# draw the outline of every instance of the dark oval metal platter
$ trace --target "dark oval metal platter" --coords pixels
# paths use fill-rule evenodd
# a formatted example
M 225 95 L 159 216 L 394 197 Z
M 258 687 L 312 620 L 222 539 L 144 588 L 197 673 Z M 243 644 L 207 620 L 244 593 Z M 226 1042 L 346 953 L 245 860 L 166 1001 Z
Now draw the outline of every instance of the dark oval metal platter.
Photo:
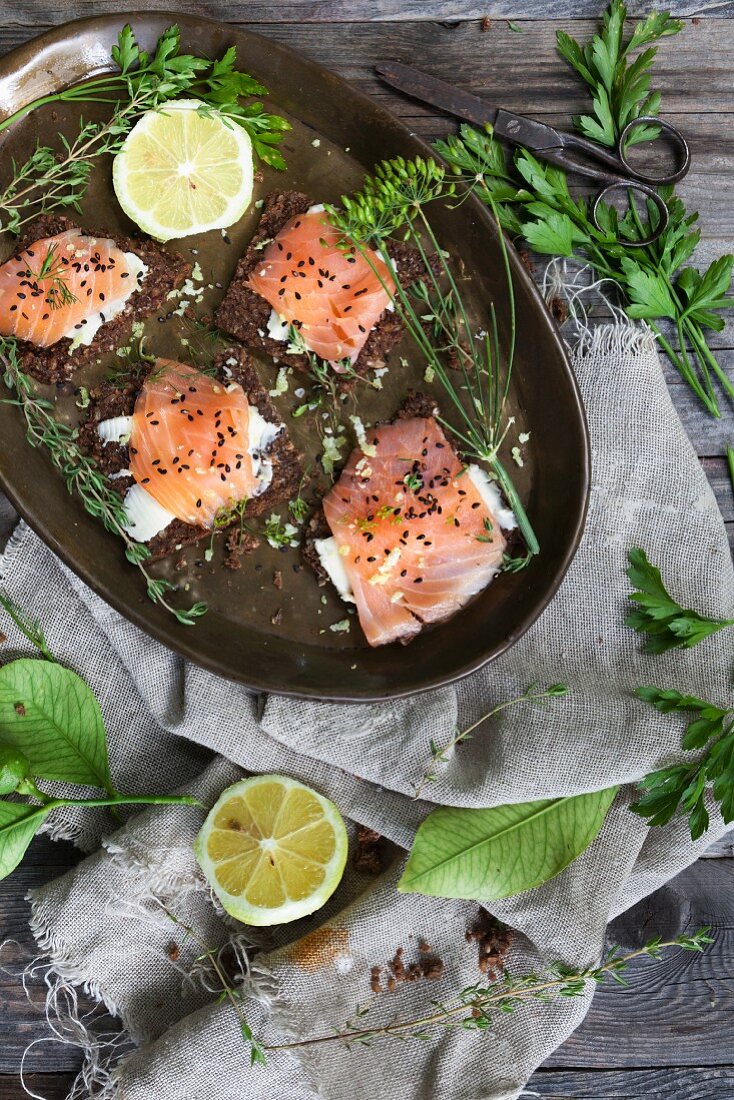
M 523 469 L 515 469 L 519 489 L 539 538 L 542 552 L 525 571 L 500 576 L 452 621 L 421 633 L 410 645 L 369 649 L 354 618 L 348 634 L 336 634 L 328 628 L 345 617 L 345 607 L 334 593 L 318 587 L 308 568 L 300 568 L 298 550 L 276 551 L 265 544 L 245 558 L 236 573 L 204 559 L 203 548 L 184 552 L 161 568 L 185 588 L 187 601 L 204 600 L 211 610 L 193 627 L 185 627 L 147 600 L 137 570 L 125 561 L 120 544 L 70 496 L 45 454 L 27 444 L 18 409 L 0 404 L 0 483 L 17 509 L 57 555 L 114 608 L 165 645 L 221 675 L 243 682 L 254 690 L 338 700 L 367 701 L 411 694 L 454 681 L 506 651 L 534 622 L 558 589 L 582 535 L 589 488 L 589 447 L 583 407 L 568 359 L 552 318 L 516 253 L 510 250 L 518 320 L 517 347 L 510 400 L 518 431 L 531 432 Z M 109 52 L 123 23 L 130 21 L 141 44 L 149 49 L 168 24 L 179 23 L 184 50 L 214 58 L 235 43 L 240 65 L 269 87 L 271 108 L 287 116 L 294 125 L 283 146 L 288 172 L 266 171 L 254 197 L 276 188 L 304 190 L 318 201 L 333 200 L 357 184 L 379 159 L 430 152 L 402 123 L 336 75 L 279 44 L 231 26 L 180 14 L 152 12 L 84 19 L 55 29 L 0 60 L 0 102 L 7 113 L 40 95 L 81 80 L 108 67 Z M 505 340 L 509 330 L 509 304 L 496 229 L 487 210 L 473 197 L 452 211 L 434 206 L 432 220 L 438 236 L 460 261 L 465 296 L 479 327 L 489 302 L 494 300 Z M 424 368 L 407 339 L 393 354 L 380 392 L 360 388 L 358 410 L 365 423 L 392 417 L 410 387 L 424 388 Z M 223 238 L 219 231 L 169 245 L 187 255 L 194 248 L 206 283 L 225 285 L 258 220 L 255 207 Z M 11 156 L 25 156 L 37 140 L 52 144 L 59 129 L 71 136 L 78 125 L 79 109 L 56 105 L 35 111 L 14 128 L 0 148 L 0 165 L 6 174 Z M 108 165 L 96 168 L 80 222 L 94 229 L 132 230 L 113 198 Z M 292 379 L 290 392 L 278 398 L 279 408 L 307 460 L 316 461 L 320 448 L 313 418 L 291 419 L 299 380 Z M 159 324 L 154 317 L 146 326 L 150 351 L 182 358 L 177 318 Z M 88 387 L 104 376 L 109 362 L 79 370 L 74 383 Z M 60 416 L 80 418 L 73 392 L 56 394 Z M 224 291 L 212 285 L 197 309 L 210 315 Z M 264 383 L 273 385 L 277 368 L 265 359 L 257 364 Z

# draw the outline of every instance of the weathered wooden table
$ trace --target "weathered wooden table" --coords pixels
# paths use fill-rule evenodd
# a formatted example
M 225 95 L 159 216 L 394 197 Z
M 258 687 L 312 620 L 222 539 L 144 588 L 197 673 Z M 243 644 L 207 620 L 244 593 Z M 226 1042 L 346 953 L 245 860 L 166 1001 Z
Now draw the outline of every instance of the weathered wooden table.
M 709 923 L 717 940 L 703 958 L 678 953 L 633 969 L 630 989 L 601 988 L 585 1023 L 531 1080 L 529 1094 L 548 1098 L 698 1100 L 732 1100 L 734 1087 L 734 837 L 615 923 L 610 937 L 624 946 L 636 945 L 658 932 L 665 935 Z M 390 106 L 420 134 L 429 139 L 447 133 L 453 124 L 384 90 L 373 77 L 372 66 L 380 59 L 408 60 L 509 108 L 539 115 L 564 126 L 584 102 L 579 86 L 554 52 L 554 30 L 558 25 L 579 37 L 590 35 L 603 0 L 564 0 L 562 19 L 538 0 L 370 0 L 199 0 L 170 6 L 240 23 L 295 47 L 337 71 Z M 690 18 L 682 35 L 663 44 L 656 72 L 666 115 L 690 137 L 694 169 L 679 190 L 702 219 L 701 260 L 734 249 L 734 23 L 720 17 L 734 13 L 734 3 L 707 3 L 706 18 Z M 723 455 L 734 434 L 731 408 L 716 422 L 706 416 L 672 371 L 665 368 L 675 403 L 712 485 L 734 541 L 734 502 Z M 64 871 L 77 858 L 70 846 L 37 840 L 21 870 L 0 885 L 0 938 L 13 937 L 32 953 L 25 891 Z M 22 1052 L 29 1041 L 49 1034 L 38 1010 L 28 1005 L 17 978 L 0 973 L 0 1100 L 23 1096 L 17 1075 Z M 115 0 L 3 0 L 0 54 L 66 18 L 120 10 Z M 51 1100 L 64 1097 L 79 1061 L 73 1049 L 58 1045 L 37 1046 L 26 1064 L 30 1088 Z M 713 342 L 727 371 L 734 377 L 734 319 Z M 8 537 L 15 515 L 0 495 L 0 540 Z M 136 8 L 165 7 L 161 0 L 137 0 Z M 650 5 L 633 0 L 632 9 L 644 14 Z M 681 15 L 693 10 L 677 0 Z

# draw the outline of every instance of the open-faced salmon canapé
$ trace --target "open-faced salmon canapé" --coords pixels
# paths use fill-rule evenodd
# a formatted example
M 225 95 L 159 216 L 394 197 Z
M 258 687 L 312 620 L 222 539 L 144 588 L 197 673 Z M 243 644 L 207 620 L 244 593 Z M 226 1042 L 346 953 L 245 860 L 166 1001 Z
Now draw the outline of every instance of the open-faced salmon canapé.
M 476 465 L 464 466 L 433 414 L 404 416 L 367 432 L 366 441 L 352 453 L 338 481 L 324 499 L 321 524 L 310 544 L 309 559 L 331 580 L 344 600 L 355 604 L 363 632 L 370 645 L 377 646 L 396 641 L 407 642 L 427 625 L 448 619 L 488 585 L 502 565 L 507 540 L 503 531 L 516 527 L 515 519 L 487 474 Z
M 45 383 L 67 379 L 75 368 L 121 344 L 135 320 L 143 319 L 161 306 L 167 295 L 189 272 L 190 264 L 150 240 L 118 239 L 86 232 L 64 218 L 44 216 L 30 226 L 14 255 L 0 266 L 0 335 L 17 339 L 23 368 Z
M 302 475 L 298 456 L 244 351 L 233 349 L 217 357 L 214 373 L 205 373 L 189 365 L 160 358 L 143 373 L 132 376 L 128 386 L 106 383 L 92 391 L 89 415 L 80 435 L 83 445 L 123 494 L 127 533 L 136 541 L 146 543 L 156 558 L 208 535 L 232 508 L 241 507 L 243 517 L 258 514 L 288 498 L 296 491 Z
M 371 249 L 362 252 L 340 248 L 340 235 L 319 209 L 315 207 L 290 219 L 263 251 L 261 261 L 249 276 L 248 286 L 266 300 L 275 314 L 275 322 L 269 321 L 270 332 L 293 326 L 307 348 L 339 370 L 344 360 L 351 366 L 365 345 L 369 334 L 391 302 L 395 284 L 383 258 Z
M 396 286 L 383 256 L 371 249 L 364 249 L 370 261 L 359 250 L 340 247 L 340 234 L 329 224 L 322 207 L 300 192 L 275 192 L 265 199 L 259 226 L 238 266 L 215 319 L 218 327 L 249 346 L 264 351 L 276 361 L 306 369 L 309 352 L 332 365 L 337 372 L 363 373 L 384 363 L 384 359 L 403 335 L 403 326 L 390 297 Z M 396 241 L 387 246 L 397 279 L 406 287 L 425 272 L 417 249 Z

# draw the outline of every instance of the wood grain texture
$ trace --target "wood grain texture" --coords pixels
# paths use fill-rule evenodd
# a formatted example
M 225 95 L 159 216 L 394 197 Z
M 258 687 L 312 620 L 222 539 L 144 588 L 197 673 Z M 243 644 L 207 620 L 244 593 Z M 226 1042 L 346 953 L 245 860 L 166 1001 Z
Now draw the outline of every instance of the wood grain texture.
M 485 3 L 474 0 L 226 0 L 177 0 L 174 9 L 219 19 L 258 25 L 279 21 L 299 24 L 350 23 L 360 20 L 379 22 L 401 22 L 408 20 L 443 23 L 466 21 L 479 23 L 486 18 L 500 19 L 556 20 L 560 18 L 595 18 L 605 6 L 596 0 L 564 0 L 561 12 L 542 0 L 489 0 Z M 61 6 L 50 0 L 6 0 L 3 10 L 7 23 L 29 25 L 63 22 L 66 17 L 113 13 L 123 10 L 115 0 L 76 0 Z M 726 0 L 713 5 L 705 0 L 671 0 L 666 6 L 676 15 L 691 16 L 712 9 L 716 16 L 725 18 L 734 14 L 734 3 Z M 646 0 L 627 0 L 631 14 L 644 15 L 651 9 Z M 158 0 L 138 0 L 135 10 L 161 10 Z
M 730 860 L 701 860 L 612 924 L 608 938 L 630 951 L 658 933 L 666 938 L 710 924 L 716 941 L 713 949 L 701 955 L 673 950 L 660 961 L 640 959 L 628 971 L 629 989 L 602 985 L 583 1024 L 545 1064 L 555 1067 L 610 1069 L 619 1067 L 731 1065 L 732 1061 L 731 1026 L 734 1010 L 734 893 Z
M 25 995 L 19 976 L 23 969 L 38 953 L 28 922 L 30 908 L 26 896 L 28 891 L 60 875 L 79 860 L 81 854 L 68 843 L 51 841 L 42 836 L 35 838 L 23 863 L 9 878 L 0 881 L 0 942 L 4 943 L 0 958 L 0 1073 L 18 1073 L 22 1055 L 28 1043 L 49 1034 L 43 1013 L 44 987 L 41 973 L 27 984 L 31 1000 Z M 73 1048 L 54 1043 L 38 1045 L 27 1062 L 28 1071 L 78 1069 L 78 1054 Z
M 534 1076 L 527 1095 L 539 1097 L 543 1100 L 730 1100 L 734 1095 L 734 1068 L 662 1068 L 613 1071 L 588 1071 L 578 1070 L 556 1071 L 541 1071 Z M 0 1100 L 4 1095 L 0 1088 Z
M 50 1073 L 27 1074 L 25 1080 L 30 1091 L 34 1094 L 42 1097 L 46 1100 L 65 1100 L 75 1076 L 73 1073 Z M 0 1100 L 28 1100 L 28 1093 L 23 1089 L 18 1074 L 0 1075 Z
M 17 517 L 15 512 L 7 499 L 0 492 L 0 551 L 4 548 L 8 538 L 16 521 Z

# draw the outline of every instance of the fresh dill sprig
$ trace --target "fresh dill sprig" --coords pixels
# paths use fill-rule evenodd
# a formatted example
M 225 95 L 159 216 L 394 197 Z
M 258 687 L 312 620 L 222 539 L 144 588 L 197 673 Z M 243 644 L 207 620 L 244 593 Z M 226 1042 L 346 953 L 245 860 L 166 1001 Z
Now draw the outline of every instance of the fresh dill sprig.
M 432 739 L 430 743 L 431 765 L 418 782 L 413 784 L 415 800 L 420 798 L 427 785 L 438 781 L 438 767 L 447 763 L 457 745 L 471 738 L 475 730 L 489 720 L 508 708 L 524 702 L 539 706 L 549 699 L 565 696 L 568 691 L 567 685 L 559 682 L 540 689 L 536 683 L 530 684 L 522 694 L 518 696 L 496 705 L 465 729 L 460 731 L 457 729 L 453 737 L 444 746 L 440 746 Z
M 277 147 L 290 125 L 284 118 L 267 113 L 259 100 L 241 104 L 242 98 L 262 95 L 267 91 L 257 80 L 235 68 L 237 50 L 232 46 L 221 59 L 213 61 L 180 52 L 180 31 L 174 24 L 165 30 L 151 53 L 141 50 L 129 25 L 124 26 L 110 55 L 117 70 L 34 100 L 0 121 L 0 133 L 42 105 L 53 103 L 100 103 L 112 106 L 112 116 L 107 122 L 80 122 L 79 134 L 71 142 L 59 134 L 62 150 L 39 144 L 23 164 L 13 162 L 11 180 L 0 193 L 0 230 L 16 234 L 25 223 L 41 214 L 68 207 L 79 211 L 93 165 L 100 156 L 117 152 L 139 116 L 185 93 L 201 100 L 201 114 L 219 114 L 229 125 L 240 125 L 248 132 L 256 155 L 268 166 L 285 169 L 285 161 Z
M 207 611 L 206 605 L 198 602 L 188 609 L 176 608 L 167 598 L 177 587 L 167 579 L 153 577 L 147 567 L 151 555 L 148 547 L 131 539 L 125 528 L 125 516 L 122 498 L 111 487 L 93 460 L 82 452 L 78 444 L 76 430 L 56 418 L 54 403 L 39 395 L 32 380 L 21 368 L 16 342 L 10 338 L 0 337 L 0 368 L 5 385 L 15 393 L 15 397 L 2 399 L 4 403 L 16 406 L 24 418 L 27 439 L 31 446 L 45 448 L 53 464 L 62 474 L 68 491 L 78 497 L 88 513 L 101 521 L 107 530 L 119 536 L 124 541 L 126 559 L 139 569 L 143 577 L 149 599 L 169 612 L 183 625 L 191 625 Z
M 461 426 L 441 420 L 458 441 L 462 454 L 486 464 L 499 484 L 512 509 L 531 558 L 540 551 L 537 538 L 512 479 L 498 455 L 510 423 L 506 410 L 515 350 L 516 320 L 512 275 L 503 234 L 498 233 L 509 298 L 510 331 L 503 369 L 495 303 L 489 305 L 489 330 L 479 342 L 473 337 L 464 301 L 446 253 L 441 249 L 424 209 L 428 204 L 455 195 L 455 183 L 446 178 L 446 169 L 431 159 L 398 157 L 378 164 L 357 194 L 342 197 L 340 207 L 326 206 L 329 221 L 340 231 L 344 249 L 357 249 L 370 265 L 423 356 L 431 375 L 440 381 Z M 402 287 L 387 248 L 387 237 L 399 235 L 418 251 L 425 275 L 409 291 Z M 386 283 L 366 246 L 380 247 L 393 285 Z
M 688 815 L 691 837 L 697 840 L 709 827 L 709 816 L 705 803 L 706 791 L 710 789 L 726 823 L 734 821 L 734 708 L 723 708 L 673 689 L 664 690 L 653 686 L 636 688 L 636 695 L 662 713 L 680 712 L 693 715 L 683 734 L 681 746 L 686 751 L 703 750 L 703 754 L 694 762 L 670 766 L 648 774 L 638 783 L 644 794 L 630 807 L 634 812 L 648 819 L 649 826 L 665 825 L 680 809 Z
M 457 1028 L 464 1030 L 486 1032 L 494 1026 L 496 1017 L 512 1012 L 530 1002 L 548 1002 L 553 996 L 574 997 L 583 994 L 590 985 L 598 985 L 609 979 L 624 987 L 628 985 L 625 973 L 634 960 L 644 957 L 659 960 L 665 951 L 675 948 L 700 953 L 713 941 L 708 927 L 702 927 L 691 935 L 683 934 L 667 941 L 657 936 L 635 951 L 623 955 L 616 946 L 606 953 L 599 965 L 576 969 L 560 963 L 550 966 L 546 973 L 533 972 L 516 977 L 505 973 L 496 981 L 488 985 L 478 983 L 464 988 L 445 1001 L 432 1001 L 430 1010 L 421 1016 L 405 1018 L 391 1013 L 388 1023 L 376 1023 L 371 1027 L 365 1025 L 365 1018 L 376 1003 L 360 1007 L 352 1020 L 336 1031 L 318 1036 L 281 1043 L 262 1045 L 265 1053 L 288 1050 L 292 1051 L 335 1042 L 351 1045 L 369 1046 L 375 1041 L 385 1038 L 429 1040 L 433 1031 Z
M 276 549 L 281 549 L 299 546 L 298 528 L 289 522 L 284 522 L 278 514 L 272 513 L 265 522 L 262 532 L 270 546 Z
M 59 246 L 54 242 L 48 246 L 47 251 L 38 272 L 34 272 L 29 265 L 26 272 L 26 278 L 32 281 L 31 291 L 44 290 L 39 284 L 44 283 L 49 284 L 45 290 L 45 300 L 52 310 L 73 304 L 79 300 L 68 285 L 68 273 L 58 258 L 57 250 Z
M 637 605 L 637 609 L 626 617 L 625 623 L 639 633 L 647 635 L 643 648 L 647 652 L 655 654 L 663 653 L 674 648 L 691 648 L 706 638 L 734 624 L 734 619 L 716 619 L 705 616 L 691 609 L 685 609 L 668 593 L 658 569 L 650 563 L 644 551 L 639 548 L 632 548 L 628 554 L 629 566 L 625 572 L 636 590 L 629 597 Z

